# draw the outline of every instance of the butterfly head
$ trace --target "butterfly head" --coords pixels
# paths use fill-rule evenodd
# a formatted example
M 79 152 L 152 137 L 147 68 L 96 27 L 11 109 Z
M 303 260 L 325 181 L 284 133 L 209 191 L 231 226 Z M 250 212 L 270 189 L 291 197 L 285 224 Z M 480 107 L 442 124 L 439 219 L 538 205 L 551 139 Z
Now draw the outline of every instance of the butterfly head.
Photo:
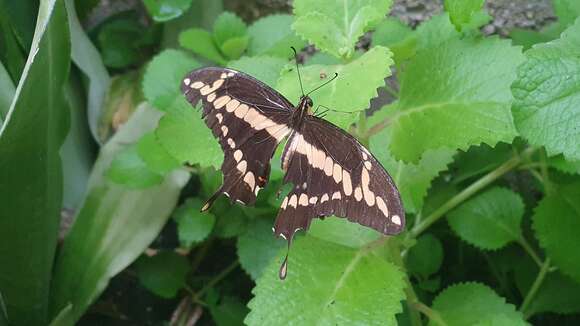
M 299 109 L 309 115 L 312 115 L 312 111 L 313 103 L 312 99 L 308 96 L 306 95 L 302 96 L 301 97 L 299 107 Z

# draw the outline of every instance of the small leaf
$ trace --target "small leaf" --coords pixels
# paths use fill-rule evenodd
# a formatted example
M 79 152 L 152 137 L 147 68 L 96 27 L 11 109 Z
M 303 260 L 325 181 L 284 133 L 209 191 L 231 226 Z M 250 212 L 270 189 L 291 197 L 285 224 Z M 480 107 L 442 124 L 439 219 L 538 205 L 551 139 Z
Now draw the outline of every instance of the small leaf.
M 515 98 L 513 109 L 514 119 L 519 132 L 532 144 L 545 147 L 550 156 L 563 153 L 566 158 L 573 160 L 580 160 L 580 134 L 578 130 L 580 123 L 580 89 L 580 36 L 580 19 L 575 24 L 565 31 L 558 40 L 536 46 L 525 53 L 527 59 L 518 69 L 518 77 L 511 87 Z
M 225 41 L 221 49 L 223 53 L 227 58 L 232 59 L 236 59 L 240 57 L 246 49 L 250 37 L 245 36 L 243 37 L 239 37 L 231 38 Z
M 292 27 L 297 33 L 314 44 L 318 48 L 337 57 L 350 58 L 354 53 L 354 45 L 363 34 L 381 21 L 387 13 L 391 4 L 391 0 L 331 1 L 318 1 L 298 0 L 293 3 L 294 7 L 295 21 Z
M 273 220 L 261 218 L 256 218 L 248 224 L 245 232 L 237 238 L 237 251 L 241 266 L 251 277 L 254 280 L 258 279 L 262 274 L 264 270 L 273 260 L 284 246 L 284 241 L 276 238 L 272 231 Z
M 176 50 L 170 49 L 162 52 L 153 59 L 148 65 L 143 80 L 143 90 L 146 100 L 159 110 L 167 111 L 174 103 L 183 97 L 179 87 L 184 76 L 190 71 L 201 66 L 195 60 L 183 52 Z
M 182 15 L 191 6 L 192 0 L 143 0 L 146 8 L 149 13 L 155 21 L 160 22 L 164 22 L 178 17 Z
M 253 291 L 255 296 L 248 305 L 251 310 L 244 322 L 249 325 L 273 325 L 292 324 L 309 325 L 362 324 L 391 325 L 396 324 L 395 314 L 402 312 L 400 301 L 404 298 L 404 289 L 403 275 L 396 267 L 379 256 L 365 250 L 356 250 L 314 238 L 309 235 L 295 241 L 289 256 L 287 278 L 281 282 L 278 276 L 281 259 L 273 261 L 258 281 Z
M 154 293 L 164 298 L 174 298 L 178 290 L 182 288 L 185 284 L 185 279 L 190 270 L 190 265 L 186 257 L 177 254 L 171 251 L 162 251 L 152 257 L 142 256 L 135 264 L 137 275 L 142 285 Z
M 219 303 L 214 305 L 210 305 L 209 309 L 213 319 L 217 326 L 225 326 L 242 325 L 243 321 L 249 310 L 238 298 L 227 296 L 221 298 Z
M 453 39 L 458 39 L 461 35 L 454 27 L 450 20 L 449 13 L 444 13 L 433 17 L 429 20 L 420 24 L 417 28 L 415 33 L 417 38 L 417 51 L 421 50 L 430 49 Z
M 183 47 L 209 60 L 217 63 L 223 65 L 227 62 L 215 44 L 211 33 L 205 30 L 197 28 L 191 28 L 180 33 L 179 38 L 179 44 Z
M 264 56 L 255 56 L 251 57 L 243 57 L 237 60 L 228 62 L 228 67 L 234 69 L 244 72 L 267 84 L 268 85 L 273 88 L 275 87 L 283 67 L 287 64 L 286 60 L 274 57 Z
M 146 163 L 142 160 L 137 151 L 137 146 L 133 145 L 118 153 L 115 157 L 106 173 L 107 177 L 112 181 L 118 184 L 126 186 L 133 189 L 146 188 L 161 183 L 164 177 L 161 174 L 151 171 L 148 167 Z
M 552 167 L 562 172 L 570 174 L 580 174 L 580 160 L 576 161 L 574 161 L 566 160 L 564 156 L 562 155 L 557 155 L 559 156 L 550 157 L 548 160 L 548 164 Z
M 248 48 L 248 55 L 252 56 L 265 55 L 269 55 L 286 59 L 293 56 L 293 52 L 289 49 L 292 45 L 297 49 L 303 48 L 307 43 L 297 36 L 291 27 L 294 18 L 290 15 L 271 15 L 259 19 L 248 28 L 248 34 L 250 37 L 250 42 Z
M 490 288 L 480 283 L 465 283 L 450 286 L 439 294 L 433 302 L 433 309 L 437 310 L 445 323 L 450 326 L 489 325 L 496 325 L 495 320 L 507 321 L 507 323 L 496 324 L 499 325 L 527 325 L 520 312 L 516 311 L 514 306 L 505 302 L 505 299 L 499 296 Z M 429 325 L 437 325 L 433 321 Z
M 175 210 L 173 217 L 177 224 L 178 232 L 178 237 L 182 247 L 190 248 L 194 244 L 205 240 L 211 232 L 215 223 L 215 216 L 209 212 L 201 212 L 200 210 L 203 204 L 199 198 L 193 198 L 189 199 Z
M 443 261 L 443 247 L 440 240 L 429 232 L 428 234 L 423 235 L 417 239 L 417 243 L 409 250 L 407 258 L 407 267 L 410 272 L 423 278 L 426 279 L 431 275 L 438 271 Z
M 533 221 L 533 227 L 542 247 L 546 250 L 547 255 L 551 258 L 554 264 L 560 268 L 563 273 L 569 276 L 577 282 L 580 282 L 580 260 L 577 259 L 577 253 L 576 248 L 580 248 L 580 237 L 578 237 L 578 230 L 580 230 L 580 203 L 577 198 L 580 198 L 580 183 L 576 182 L 571 184 L 558 187 L 555 193 L 547 195 L 539 203 L 534 212 Z
M 395 18 L 387 17 L 378 25 L 372 36 L 372 45 L 374 46 L 378 45 L 388 47 L 393 53 L 395 62 L 399 64 L 415 55 L 416 50 L 417 38 L 415 34 L 411 28 Z
M 499 249 L 505 246 L 509 243 L 521 239 L 521 222 L 524 212 L 524 205 L 520 196 L 516 193 L 508 189 L 495 187 L 468 200 L 448 214 L 448 221 L 451 227 L 457 235 L 467 242 L 482 249 L 493 250 Z
M 213 26 L 213 36 L 216 44 L 223 50 L 223 45 L 229 40 L 234 38 L 243 37 L 247 35 L 247 27 L 243 20 L 234 13 L 225 11 L 219 16 L 217 18 Z
M 150 171 L 162 174 L 170 171 L 181 166 L 180 162 L 171 156 L 158 142 L 153 132 L 146 134 L 141 138 L 137 144 L 137 152 L 139 156 L 147 166 Z
M 444 0 L 445 10 L 449 13 L 451 21 L 452 21 L 458 31 L 461 31 L 464 25 L 470 22 L 472 18 L 472 16 L 482 8 L 484 0 Z
M 348 221 L 348 219 L 331 216 L 332 217 L 327 217 L 323 220 L 317 218 L 313 220 L 308 231 L 309 235 L 331 242 L 353 248 L 359 248 L 370 243 L 380 238 L 382 234 L 377 231 L 368 227 L 363 226 L 359 224 Z

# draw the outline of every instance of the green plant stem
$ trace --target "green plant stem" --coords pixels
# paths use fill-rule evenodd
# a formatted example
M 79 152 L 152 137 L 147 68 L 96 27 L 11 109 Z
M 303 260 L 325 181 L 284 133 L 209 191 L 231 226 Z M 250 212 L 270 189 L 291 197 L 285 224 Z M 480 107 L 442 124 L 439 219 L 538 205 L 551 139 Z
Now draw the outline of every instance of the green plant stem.
M 549 271 L 550 267 L 550 260 L 551 259 L 547 258 L 542 265 L 538 274 L 534 282 L 526 295 L 522 304 L 520 308 L 520 312 L 524 313 L 524 317 L 528 318 L 530 316 L 526 316 L 525 312 L 532 301 L 544 280 Z
M 419 303 L 418 301 L 413 303 L 413 307 L 414 309 L 419 311 L 429 318 L 429 320 L 434 322 L 436 324 L 442 326 L 448 326 L 445 322 L 441 317 L 438 312 L 434 310 L 420 302 Z
M 518 242 L 522 247 L 530 256 L 536 263 L 541 269 L 542 265 L 542 261 L 526 239 L 522 236 L 521 237 L 518 241 Z
M 198 291 L 196 295 L 196 298 L 200 298 L 211 288 L 221 281 L 239 265 L 239 262 L 240 261 L 236 260 L 223 270 L 206 284 L 203 288 Z
M 423 305 L 419 301 L 414 291 L 411 283 L 407 277 L 406 281 L 407 285 L 405 289 L 406 298 L 406 302 L 408 307 L 410 323 L 413 326 L 421 326 L 423 325 L 420 314 L 421 309 L 416 308 L 420 305 Z
M 420 223 L 415 226 L 409 233 L 409 236 L 415 238 L 423 232 L 430 226 L 441 218 L 445 214 L 476 193 L 490 184 L 497 179 L 517 166 L 521 161 L 521 156 L 514 156 L 496 169 L 490 172 L 475 182 L 453 197 L 428 216 Z

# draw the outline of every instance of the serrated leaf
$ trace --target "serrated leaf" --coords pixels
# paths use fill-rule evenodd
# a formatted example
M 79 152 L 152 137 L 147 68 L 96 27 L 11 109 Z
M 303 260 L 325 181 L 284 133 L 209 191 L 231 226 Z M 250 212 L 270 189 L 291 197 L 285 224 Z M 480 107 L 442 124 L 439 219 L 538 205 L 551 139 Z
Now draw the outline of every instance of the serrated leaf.
M 426 150 L 439 148 L 466 149 L 471 145 L 483 143 L 493 145 L 500 141 L 509 142 L 517 135 L 510 109 L 512 97 L 509 86 L 515 78 L 515 69 L 523 59 L 519 48 L 511 46 L 509 41 L 492 38 L 481 40 L 453 40 L 418 54 L 411 60 L 402 74 L 400 98 L 398 105 L 401 112 L 394 118 L 390 127 L 392 134 L 391 148 L 395 156 L 406 161 L 417 162 Z
M 328 112 L 326 119 L 343 128 L 347 127 L 356 120 L 359 111 L 369 107 L 370 100 L 377 96 L 377 88 L 384 85 L 384 79 L 392 74 L 389 68 L 393 63 L 390 52 L 387 48 L 376 46 L 357 59 L 347 64 L 341 65 L 311 65 L 300 69 L 302 82 L 306 92 L 315 88 L 333 76 L 335 72 L 339 74 L 338 78 L 329 85 L 318 90 L 311 96 L 314 102 L 314 106 L 323 105 L 339 112 Z M 301 93 L 295 69 L 293 68 L 282 72 L 277 89 L 291 101 L 298 101 Z M 345 112 L 357 112 L 353 114 L 345 114 Z M 321 78 L 321 74 L 327 77 Z
M 170 112 L 163 116 L 159 122 L 158 128 L 154 131 L 159 142 L 171 156 L 175 157 L 179 162 L 187 162 L 190 164 L 198 164 L 204 167 L 212 166 L 218 170 L 223 160 L 223 153 L 217 141 L 213 136 L 210 130 L 205 124 L 201 116 L 200 111 L 192 107 L 186 100 L 181 93 L 172 106 Z
M 465 283 L 448 287 L 437 296 L 433 303 L 433 309 L 437 310 L 445 323 L 450 326 L 489 325 L 526 325 L 521 313 L 517 311 L 514 306 L 505 302 L 505 299 L 499 296 L 490 288 L 480 283 Z M 509 322 L 505 324 L 497 324 L 493 321 L 497 320 L 498 316 L 504 321 Z M 436 325 L 433 321 L 428 325 Z
M 560 268 L 563 273 L 573 278 L 576 282 L 580 282 L 580 261 L 577 257 L 577 253 L 576 248 L 580 247 L 580 237 L 578 237 L 578 230 L 580 230 L 580 203 L 577 198 L 580 198 L 580 183 L 576 182 L 568 185 L 559 186 L 553 194 L 550 194 L 543 198 L 535 209 L 533 219 L 533 227 L 541 246 L 545 249 L 547 254 L 552 260 L 554 264 Z
M 194 244 L 205 240 L 209 235 L 213 229 L 216 220 L 214 215 L 210 212 L 201 212 L 200 210 L 203 204 L 200 198 L 192 198 L 187 200 L 184 204 L 177 208 L 173 215 L 173 219 L 176 220 L 178 236 L 181 246 L 188 248 Z
M 560 155 L 552 157 L 549 158 L 547 163 L 552 167 L 562 172 L 572 174 L 580 174 L 580 160 L 578 161 L 572 161 L 566 160 L 564 156 L 563 155 Z
M 349 221 L 346 219 L 332 216 L 326 218 L 323 220 L 317 218 L 313 220 L 309 228 L 308 233 L 310 235 L 321 239 L 348 247 L 355 248 L 359 248 L 370 243 L 380 238 L 382 234 L 373 229 Z
M 378 45 L 387 47 L 393 52 L 395 61 L 398 65 L 405 60 L 415 55 L 417 42 L 417 37 L 411 28 L 396 18 L 387 17 L 378 25 L 372 36 L 371 44 L 374 46 Z
M 146 100 L 159 110 L 166 111 L 173 106 L 175 102 L 183 97 L 179 87 L 184 76 L 190 71 L 201 66 L 195 60 L 183 52 L 178 50 L 169 49 L 162 52 L 153 59 L 148 65 L 143 80 L 143 90 Z
M 484 0 L 445 0 L 444 3 L 445 9 L 449 14 L 451 20 L 455 26 L 458 31 L 462 30 L 464 25 L 470 22 L 472 18 L 472 16 L 482 8 Z
M 192 0 L 143 0 L 144 3 L 147 10 L 154 20 L 158 22 L 164 22 L 176 18 L 180 16 L 191 6 Z
M 221 48 L 222 52 L 227 58 L 232 59 L 236 59 L 240 57 L 246 49 L 249 41 L 248 35 L 243 37 L 236 37 L 226 40 L 223 44 Z
M 562 153 L 570 160 L 580 160 L 580 134 L 578 130 L 580 123 L 580 38 L 580 18 L 576 23 L 564 32 L 559 40 L 536 46 L 525 53 L 526 60 L 518 69 L 518 77 L 511 87 L 515 98 L 513 109 L 514 119 L 519 132 L 532 144 L 545 147 L 550 156 Z
M 146 134 L 137 142 L 137 152 L 139 156 L 147 166 L 150 171 L 163 174 L 181 166 L 180 162 L 171 156 L 158 142 L 153 132 Z
M 408 252 L 406 265 L 409 271 L 414 274 L 426 279 L 432 274 L 436 273 L 439 269 L 443 261 L 443 249 L 440 239 L 429 233 L 419 237 L 416 243 Z
M 225 11 L 219 16 L 217 18 L 213 26 L 213 35 L 215 42 L 219 47 L 223 49 L 223 45 L 229 40 L 235 38 L 241 37 L 245 37 L 247 33 L 247 27 L 243 20 L 234 13 Z
M 137 275 L 142 285 L 154 293 L 164 298 L 174 298 L 178 290 L 185 285 L 185 280 L 186 276 L 190 270 L 190 265 L 186 257 L 177 254 L 171 251 L 162 251 L 152 257 L 142 256 L 135 264 Z
M 286 60 L 274 57 L 264 56 L 255 56 L 253 57 L 243 57 L 237 60 L 228 62 L 228 67 L 234 69 L 244 72 L 267 84 L 273 88 L 275 87 L 283 67 L 287 64 Z
M 241 266 L 251 277 L 254 280 L 258 279 L 262 274 L 265 268 L 270 265 L 273 259 L 285 245 L 284 241 L 275 237 L 272 231 L 273 220 L 261 218 L 256 218 L 248 224 L 245 232 L 237 238 L 237 251 Z
M 209 60 L 217 63 L 223 66 L 226 62 L 226 59 L 225 59 L 216 45 L 210 32 L 199 28 L 192 28 L 179 33 L 179 44 L 183 47 Z
M 465 241 L 475 246 L 483 249 L 492 250 L 500 249 L 509 243 L 521 239 L 521 222 L 524 211 L 524 205 L 520 196 L 516 193 L 508 189 L 495 187 L 484 192 L 464 202 L 464 203 L 448 213 L 447 218 L 451 227 L 457 235 Z
M 292 45 L 297 49 L 303 48 L 306 44 L 291 28 L 293 17 L 290 15 L 271 15 L 259 19 L 248 28 L 248 34 L 250 37 L 250 42 L 248 48 L 248 55 L 252 56 L 265 55 L 269 55 L 287 59 L 294 54 L 290 49 Z
M 468 151 L 459 153 L 454 166 L 454 183 L 459 183 L 465 180 L 489 171 L 499 166 L 512 157 L 513 153 L 512 147 L 504 143 L 499 143 L 493 148 L 485 144 L 470 147 Z
M 295 240 L 289 256 L 287 279 L 279 281 L 278 274 L 281 259 L 274 261 L 262 275 L 253 291 L 255 296 L 248 305 L 251 310 L 245 321 L 248 325 L 269 325 L 292 324 L 306 325 L 361 324 L 391 325 L 396 323 L 395 314 L 402 311 L 400 301 L 404 298 L 403 287 L 404 289 L 403 275 L 396 267 L 379 256 L 365 250 L 355 250 L 308 236 Z
M 132 145 L 119 152 L 115 157 L 105 175 L 112 181 L 116 183 L 132 189 L 147 188 L 159 184 L 163 181 L 163 175 L 150 170 L 147 165 L 138 154 L 136 145 Z
M 376 25 L 387 14 L 392 0 L 359 0 L 351 1 L 347 0 L 335 1 L 318 1 L 298 0 L 293 3 L 294 7 L 295 21 L 292 27 L 299 35 L 313 43 L 316 47 L 337 57 L 350 58 L 354 53 L 354 45 L 363 33 Z
M 225 326 L 242 325 L 244 317 L 248 314 L 248 309 L 239 299 L 234 297 L 226 296 L 221 299 L 219 304 L 211 305 L 209 309 L 213 319 L 217 326 Z

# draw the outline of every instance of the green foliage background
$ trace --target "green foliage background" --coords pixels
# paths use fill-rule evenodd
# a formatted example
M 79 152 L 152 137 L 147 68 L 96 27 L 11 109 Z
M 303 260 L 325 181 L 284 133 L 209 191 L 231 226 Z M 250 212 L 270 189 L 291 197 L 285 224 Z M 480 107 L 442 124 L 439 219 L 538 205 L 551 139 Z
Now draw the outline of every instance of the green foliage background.
M 186 324 L 249 325 L 508 325 L 580 323 L 580 309 L 580 93 L 580 6 L 574 0 L 553 0 L 557 21 L 537 31 L 515 29 L 508 38 L 482 35 L 479 28 L 490 20 L 482 0 L 444 1 L 445 11 L 412 29 L 390 15 L 391 0 L 294 0 L 291 13 L 277 12 L 250 19 L 214 0 L 144 0 L 138 7 L 111 13 L 96 23 L 87 23 L 100 1 L 49 0 L 0 2 L 0 325 Z M 249 73 L 296 102 L 300 94 L 290 46 L 302 49 L 317 49 L 302 51 L 301 73 L 305 89 L 312 89 L 337 72 L 340 78 L 312 95 L 315 103 L 334 109 L 325 118 L 350 132 L 368 146 L 393 177 L 401 193 L 408 218 L 406 231 L 392 238 L 336 217 L 313 221 L 310 231 L 297 237 L 290 253 L 287 280 L 278 279 L 278 269 L 286 253 L 285 242 L 272 236 L 271 228 L 280 203 L 276 195 L 283 177 L 275 154 L 269 187 L 260 193 L 256 207 L 240 207 L 221 197 L 207 214 L 198 210 L 221 182 L 222 152 L 196 109 L 190 107 L 178 89 L 182 78 L 189 70 L 208 65 L 226 66 Z M 388 92 L 386 106 L 371 100 Z M 371 30 L 370 45 L 358 42 Z

